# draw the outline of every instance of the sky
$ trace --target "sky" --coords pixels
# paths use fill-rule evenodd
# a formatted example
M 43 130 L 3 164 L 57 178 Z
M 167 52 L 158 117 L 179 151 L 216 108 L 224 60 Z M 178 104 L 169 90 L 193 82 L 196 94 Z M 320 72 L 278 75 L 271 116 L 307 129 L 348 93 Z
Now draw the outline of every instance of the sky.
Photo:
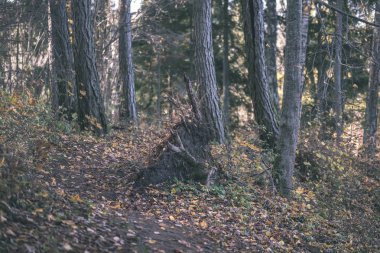
M 131 7 L 131 12 L 135 12 L 140 8 L 142 0 L 132 0 Z

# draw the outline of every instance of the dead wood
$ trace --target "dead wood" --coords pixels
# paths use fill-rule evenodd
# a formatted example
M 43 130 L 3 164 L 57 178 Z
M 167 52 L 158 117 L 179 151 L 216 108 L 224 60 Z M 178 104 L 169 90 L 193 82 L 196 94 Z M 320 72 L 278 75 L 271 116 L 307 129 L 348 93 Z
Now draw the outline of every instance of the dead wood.
M 139 175 L 136 181 L 136 186 L 146 186 L 152 184 L 154 185 L 169 181 L 180 180 L 190 180 L 200 182 L 209 186 L 213 184 L 219 173 L 217 166 L 213 164 L 210 147 L 211 141 L 208 130 L 202 120 L 198 105 L 198 100 L 192 86 L 192 82 L 185 76 L 185 80 L 188 94 L 189 103 L 191 107 L 191 113 L 186 115 L 180 115 L 181 121 L 170 130 L 170 137 L 166 140 L 164 144 L 159 146 L 158 157 L 152 165 L 142 170 Z

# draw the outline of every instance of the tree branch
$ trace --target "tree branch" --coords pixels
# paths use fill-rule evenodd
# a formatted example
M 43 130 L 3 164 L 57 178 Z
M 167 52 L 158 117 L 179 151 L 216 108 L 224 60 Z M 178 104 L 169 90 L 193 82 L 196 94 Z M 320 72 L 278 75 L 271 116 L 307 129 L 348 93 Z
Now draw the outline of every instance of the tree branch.
M 365 20 L 360 18 L 347 13 L 329 4 L 324 2 L 325 1 L 318 0 L 314 0 L 315 3 L 318 3 L 325 6 L 330 9 L 341 14 L 351 18 L 359 21 L 372 26 L 379 27 L 380 27 L 379 25 Z

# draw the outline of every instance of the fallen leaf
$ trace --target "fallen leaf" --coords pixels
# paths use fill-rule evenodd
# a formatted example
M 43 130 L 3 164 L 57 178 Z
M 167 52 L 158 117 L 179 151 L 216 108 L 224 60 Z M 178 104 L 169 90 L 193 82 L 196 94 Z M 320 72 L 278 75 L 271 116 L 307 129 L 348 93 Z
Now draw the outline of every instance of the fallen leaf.
M 65 251 L 69 251 L 73 250 L 73 249 L 70 244 L 66 243 L 63 244 L 63 248 Z
M 199 224 L 199 226 L 203 229 L 207 229 L 208 227 L 208 225 L 206 221 L 201 221 Z

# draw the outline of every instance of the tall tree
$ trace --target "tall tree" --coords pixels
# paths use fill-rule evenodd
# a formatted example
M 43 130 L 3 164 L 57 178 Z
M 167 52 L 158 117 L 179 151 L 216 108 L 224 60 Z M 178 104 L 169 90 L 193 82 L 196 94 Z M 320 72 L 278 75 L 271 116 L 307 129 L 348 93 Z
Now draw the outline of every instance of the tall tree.
M 221 113 L 217 91 L 216 75 L 215 71 L 213 47 L 212 32 L 212 27 L 211 0 L 194 0 L 193 5 L 194 38 L 195 40 L 195 69 L 197 80 L 200 86 L 202 121 L 206 124 L 212 139 L 221 143 L 225 142 L 224 126 Z
M 336 12 L 336 20 L 335 43 L 335 54 L 334 75 L 335 79 L 334 92 L 334 101 L 335 125 L 337 137 L 337 142 L 339 142 L 342 134 L 343 134 L 343 120 L 342 116 L 343 112 L 342 86 L 342 36 L 343 24 L 342 15 L 340 12 Z M 343 7 L 343 0 L 336 0 L 336 8 L 342 11 Z
M 230 28 L 229 5 L 229 0 L 224 0 L 223 3 L 223 10 L 222 14 L 223 26 L 223 90 L 224 94 L 223 105 L 223 111 L 224 121 L 227 126 L 229 124 L 230 94 L 230 77 L 229 73 L 230 71 L 229 56 L 228 58 L 229 52 L 229 38 Z
M 266 14 L 267 26 L 267 36 L 266 38 L 267 44 L 265 48 L 266 52 L 267 72 L 268 82 L 274 101 L 275 108 L 279 111 L 279 97 L 278 93 L 277 72 L 277 66 L 276 62 L 277 50 L 277 28 L 278 24 L 277 15 L 276 4 L 277 6 L 277 1 L 271 0 L 267 0 L 266 4 L 267 4 Z
M 276 172 L 275 177 L 281 194 L 285 196 L 290 196 L 293 186 L 292 180 L 294 168 L 297 144 L 300 125 L 300 116 L 301 104 L 300 100 L 302 95 L 302 74 L 303 70 L 302 59 L 302 0 L 288 0 L 287 4 L 286 33 L 285 62 L 285 68 L 284 91 L 280 127 L 280 132 L 278 142 L 278 160 L 276 166 Z
M 58 93 L 58 106 L 63 108 L 69 115 L 76 111 L 76 105 L 75 84 L 74 61 L 72 47 L 69 36 L 68 19 L 66 11 L 66 0 L 49 0 L 50 7 L 52 44 L 53 62 L 53 71 Z
M 81 129 L 88 129 L 93 131 L 99 135 L 104 135 L 107 131 L 107 124 L 102 97 L 101 98 L 99 83 L 99 79 L 96 66 L 95 53 L 95 48 L 93 34 L 93 21 L 91 17 L 91 0 L 72 0 L 73 15 L 74 21 L 74 56 L 76 79 L 76 83 L 78 99 L 78 118 Z
M 371 157 L 375 156 L 376 150 L 376 137 L 378 122 L 378 88 L 380 81 L 380 27 L 375 27 L 373 37 L 372 60 L 372 67 L 371 69 L 369 85 L 367 93 L 366 109 L 365 120 L 363 143 L 365 147 L 366 153 Z M 380 26 L 380 0 L 377 0 L 375 10 L 375 23 Z
M 262 0 L 242 0 L 242 7 L 245 29 L 245 36 L 248 64 L 249 83 L 250 93 L 254 108 L 255 118 L 256 122 L 265 128 L 263 132 L 263 137 L 267 142 L 273 146 L 278 136 L 279 131 L 278 126 L 277 113 L 274 105 L 274 101 L 270 95 L 270 89 L 268 84 L 266 62 L 265 62 L 264 39 L 263 5 Z
M 123 96 L 122 103 L 121 116 L 124 120 L 132 122 L 137 123 L 137 114 L 135 92 L 134 74 L 132 54 L 132 37 L 131 14 L 131 0 L 120 0 L 120 21 L 119 50 L 119 61 L 120 75 L 122 82 L 122 86 Z

